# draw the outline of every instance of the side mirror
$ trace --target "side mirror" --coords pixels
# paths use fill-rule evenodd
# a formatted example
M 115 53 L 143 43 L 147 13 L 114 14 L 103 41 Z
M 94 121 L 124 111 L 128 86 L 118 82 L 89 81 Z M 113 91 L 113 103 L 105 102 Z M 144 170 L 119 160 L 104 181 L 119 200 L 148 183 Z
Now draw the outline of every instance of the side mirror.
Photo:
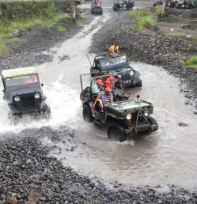
M 41 83 L 41 87 L 45 86 L 43 85 L 45 84 Z

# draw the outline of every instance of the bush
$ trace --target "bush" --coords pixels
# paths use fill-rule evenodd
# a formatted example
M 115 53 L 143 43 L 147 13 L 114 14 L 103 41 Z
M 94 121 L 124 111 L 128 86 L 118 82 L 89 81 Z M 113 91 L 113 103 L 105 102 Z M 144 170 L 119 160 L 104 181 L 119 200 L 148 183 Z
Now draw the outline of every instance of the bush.
M 129 17 L 135 20 L 136 25 L 135 29 L 138 31 L 142 31 L 146 28 L 150 29 L 151 28 L 155 27 L 157 24 L 157 22 L 155 16 L 150 13 L 149 11 L 145 10 L 136 10 L 138 11 L 133 11 L 129 12 Z
M 49 1 L 16 1 L 0 2 L 0 19 L 4 21 L 5 21 L 27 18 L 31 18 L 37 16 L 51 17 L 57 12 L 57 8 L 52 0 L 47 0 Z
M 196 69 L 197 69 L 197 56 L 194 56 L 192 57 L 185 62 L 185 66 L 189 68 Z

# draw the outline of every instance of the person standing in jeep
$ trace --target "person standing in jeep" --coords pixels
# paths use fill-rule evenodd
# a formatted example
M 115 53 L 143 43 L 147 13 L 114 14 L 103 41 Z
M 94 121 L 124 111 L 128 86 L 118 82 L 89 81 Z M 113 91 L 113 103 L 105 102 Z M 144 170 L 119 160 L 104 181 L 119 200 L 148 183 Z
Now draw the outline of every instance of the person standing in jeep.
M 114 41 L 113 41 L 111 46 L 108 50 L 108 52 L 111 57 L 115 57 L 120 54 L 120 48 L 118 44 Z

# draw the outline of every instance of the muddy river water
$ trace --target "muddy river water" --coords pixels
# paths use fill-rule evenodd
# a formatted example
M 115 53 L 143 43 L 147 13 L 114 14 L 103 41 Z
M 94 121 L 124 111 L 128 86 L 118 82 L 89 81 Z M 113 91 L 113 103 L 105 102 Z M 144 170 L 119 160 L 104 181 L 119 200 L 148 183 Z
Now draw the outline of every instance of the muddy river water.
M 179 80 L 171 76 L 160 67 L 150 65 L 141 63 L 131 62 L 131 66 L 140 72 L 143 80 L 143 89 L 136 89 L 131 91 L 131 98 L 140 93 L 141 97 L 153 103 L 155 108 L 154 116 L 157 118 L 160 128 L 158 131 L 143 139 L 135 141 L 129 141 L 121 143 L 107 139 L 105 131 L 100 129 L 92 124 L 83 121 L 81 114 L 81 104 L 79 98 L 80 88 L 79 77 L 80 73 L 89 72 L 89 63 L 86 56 L 88 54 L 91 43 L 92 37 L 111 16 L 110 12 L 106 12 L 103 17 L 97 17 L 88 25 L 84 27 L 82 31 L 60 45 L 54 48 L 50 51 L 55 56 L 52 62 L 41 65 L 38 68 L 45 85 L 44 90 L 48 98 L 52 111 L 51 119 L 36 121 L 29 117 L 24 117 L 20 123 L 16 125 L 10 124 L 7 114 L 9 110 L 1 98 L 0 107 L 1 114 L 0 123 L 0 134 L 11 131 L 15 132 L 30 128 L 39 128 L 44 126 L 48 126 L 52 128 L 58 128 L 62 125 L 68 126 L 74 129 L 76 136 L 76 144 L 77 148 L 72 152 L 66 151 L 66 147 L 62 144 L 59 145 L 61 153 L 52 153 L 65 164 L 70 166 L 80 173 L 93 177 L 97 176 L 106 182 L 112 182 L 117 181 L 121 183 L 133 185 L 141 185 L 174 184 L 192 189 L 197 187 L 197 182 L 196 178 L 197 172 L 197 117 L 193 113 L 192 107 L 185 105 L 185 99 L 179 89 Z M 180 127 L 179 123 L 186 123 Z

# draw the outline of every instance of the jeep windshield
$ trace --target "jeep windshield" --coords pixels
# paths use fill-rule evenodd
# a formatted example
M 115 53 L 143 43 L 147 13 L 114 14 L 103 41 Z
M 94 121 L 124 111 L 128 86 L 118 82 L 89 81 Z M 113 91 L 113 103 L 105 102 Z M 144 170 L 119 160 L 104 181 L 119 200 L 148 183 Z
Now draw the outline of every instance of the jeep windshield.
M 105 57 L 107 58 L 101 58 L 100 61 L 100 65 L 102 70 L 116 70 L 126 68 L 130 67 L 129 66 L 129 65 L 127 61 L 126 56 L 118 56 L 120 57 L 109 58 Z
M 39 81 L 38 76 L 35 74 L 31 75 L 26 75 L 14 77 L 6 78 L 5 80 L 5 84 L 7 88 L 12 87 L 24 86 L 29 85 L 37 84 Z

